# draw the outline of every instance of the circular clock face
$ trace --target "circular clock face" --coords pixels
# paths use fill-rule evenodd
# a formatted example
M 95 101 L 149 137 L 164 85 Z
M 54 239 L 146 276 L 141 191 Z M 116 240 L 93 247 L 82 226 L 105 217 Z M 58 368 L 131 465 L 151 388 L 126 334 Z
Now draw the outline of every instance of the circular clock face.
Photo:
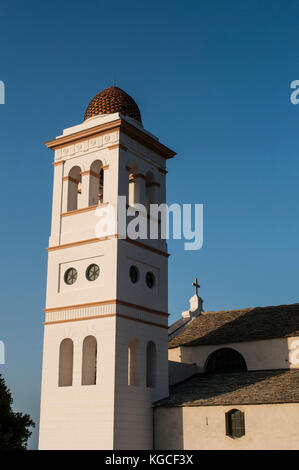
M 87 268 L 86 273 L 86 278 L 90 281 L 94 281 L 98 278 L 100 273 L 100 269 L 98 265 L 94 264 L 92 264 Z
M 64 280 L 66 284 L 71 285 L 75 283 L 77 279 L 77 274 L 78 276 L 77 270 L 74 268 L 70 268 L 65 272 L 64 279 Z
M 130 278 L 132 282 L 132 283 L 136 283 L 138 281 L 139 275 L 138 270 L 135 266 L 131 266 L 129 272 Z
M 155 282 L 155 278 L 153 274 L 154 273 L 148 272 L 146 274 L 146 283 L 149 288 L 153 288 Z

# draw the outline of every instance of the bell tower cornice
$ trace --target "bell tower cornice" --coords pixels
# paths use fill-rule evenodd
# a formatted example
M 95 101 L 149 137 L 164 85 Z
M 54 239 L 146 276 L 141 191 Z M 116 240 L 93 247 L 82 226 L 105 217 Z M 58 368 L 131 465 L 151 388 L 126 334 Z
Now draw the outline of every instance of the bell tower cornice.
M 55 139 L 46 142 L 45 145 L 52 150 L 57 150 L 72 144 L 77 144 L 81 142 L 107 134 L 114 131 L 118 131 L 123 133 L 145 146 L 164 158 L 169 159 L 175 156 L 177 152 L 175 152 L 152 137 L 147 133 L 120 117 L 119 119 L 98 125 L 67 135 L 60 136 Z

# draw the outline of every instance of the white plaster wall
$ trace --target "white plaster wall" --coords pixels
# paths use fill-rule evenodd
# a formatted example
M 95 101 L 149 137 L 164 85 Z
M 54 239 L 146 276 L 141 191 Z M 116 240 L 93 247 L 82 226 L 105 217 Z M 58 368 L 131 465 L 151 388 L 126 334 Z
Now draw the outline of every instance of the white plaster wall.
M 288 337 L 287 340 L 289 355 L 289 360 L 290 368 L 298 368 L 299 366 L 299 337 Z
M 173 385 L 183 381 L 199 372 L 198 367 L 197 365 L 193 364 L 187 364 L 179 362 L 173 361 L 168 361 L 169 379 L 169 385 Z
M 204 372 L 206 362 L 211 353 L 222 348 L 233 348 L 242 354 L 246 362 L 248 370 L 286 369 L 292 367 L 298 367 L 298 363 L 294 364 L 295 360 L 295 355 L 290 346 L 296 338 L 275 338 L 273 339 L 255 341 L 234 343 L 230 343 L 222 345 L 214 345 L 186 347 L 183 346 L 178 348 L 169 349 L 169 360 L 186 363 L 196 363 L 200 371 Z M 293 364 L 290 362 L 292 357 Z
M 192 450 L 299 450 L 298 434 L 299 422 L 299 404 L 286 404 L 223 406 L 179 407 L 173 408 L 156 408 L 154 412 L 155 448 L 161 450 L 181 449 Z M 245 413 L 245 425 L 246 435 L 236 440 L 226 435 L 225 420 L 225 412 L 237 408 Z
M 60 240 L 61 222 L 62 198 L 63 184 L 63 165 L 54 166 L 53 186 L 52 207 L 52 216 L 51 231 L 51 235 L 49 241 L 49 245 L 55 245 L 59 244 Z
M 69 215 L 62 218 L 61 225 L 62 232 L 61 233 L 60 244 L 66 244 L 86 240 L 97 238 L 96 225 L 100 219 L 96 212 L 96 208 L 91 211 Z
M 43 363 L 39 449 L 113 449 L 113 444 L 115 361 L 115 317 L 49 325 L 45 326 Z M 97 384 L 81 386 L 82 356 L 82 347 L 84 338 L 90 334 L 96 337 L 98 346 L 97 361 Z M 73 385 L 68 387 L 58 387 L 59 346 L 63 338 L 71 338 L 74 342 L 74 362 Z
M 116 298 L 116 271 L 117 239 L 112 239 L 84 245 L 76 246 L 49 252 L 48 263 L 48 271 L 46 307 L 51 308 L 82 304 L 110 300 Z M 86 280 L 85 273 L 88 266 L 94 262 L 101 268 L 99 279 L 91 282 Z M 69 286 L 65 285 L 63 279 L 65 272 L 70 267 L 74 267 L 78 272 L 78 277 L 76 282 Z
M 134 322 L 121 318 L 117 318 L 116 349 L 115 390 L 115 449 L 153 449 L 153 429 L 152 402 L 168 395 L 167 338 L 167 330 L 157 327 Z M 139 386 L 128 386 L 128 346 L 132 338 L 137 338 L 139 342 Z M 156 385 L 153 389 L 146 386 L 146 349 L 149 341 L 153 341 L 156 345 L 157 359 L 157 366 Z
M 123 300 L 167 313 L 168 311 L 168 288 L 167 284 L 168 264 L 168 259 L 165 257 L 119 239 L 118 243 L 117 272 L 118 285 L 117 290 L 117 297 Z M 132 265 L 136 266 L 139 271 L 139 280 L 134 285 L 129 278 L 129 270 Z M 146 284 L 145 277 L 148 271 L 153 273 L 155 277 L 155 284 L 153 288 L 149 288 Z
M 120 119 L 120 118 L 129 122 L 141 130 L 155 139 L 160 140 L 148 131 L 144 129 L 142 124 L 140 122 L 133 119 L 129 117 L 117 112 L 117 113 L 98 115 L 90 118 L 77 125 L 64 129 L 62 135 L 65 136 L 73 134 L 77 132 L 101 125 Z M 62 136 L 57 136 L 60 137 Z

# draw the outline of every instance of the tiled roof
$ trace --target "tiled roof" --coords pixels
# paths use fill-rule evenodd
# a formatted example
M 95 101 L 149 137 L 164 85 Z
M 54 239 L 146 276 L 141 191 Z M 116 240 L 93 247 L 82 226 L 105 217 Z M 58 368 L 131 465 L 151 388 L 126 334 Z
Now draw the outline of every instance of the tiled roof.
M 205 312 L 192 320 L 169 342 L 169 348 L 174 348 L 179 346 L 216 345 L 228 343 L 276 338 L 295 336 L 299 336 L 299 304 L 276 306 L 260 307 L 238 310 L 214 312 Z
M 284 403 L 299 403 L 299 369 L 294 369 L 290 370 L 279 370 L 257 371 L 222 374 L 199 374 L 179 384 L 170 387 L 170 394 L 168 398 L 156 402 L 155 406 L 173 407 L 174 406 L 205 406 L 259 404 Z
M 85 120 L 93 116 L 104 114 L 109 114 L 119 112 L 140 122 L 141 124 L 141 116 L 140 111 L 137 105 L 133 99 L 124 91 L 117 87 L 113 86 L 103 90 L 94 97 L 90 102 L 87 108 L 85 113 L 84 120 Z
M 179 333 L 179 332 L 190 320 L 190 318 L 181 318 L 169 326 L 168 331 L 168 339 L 170 340 Z

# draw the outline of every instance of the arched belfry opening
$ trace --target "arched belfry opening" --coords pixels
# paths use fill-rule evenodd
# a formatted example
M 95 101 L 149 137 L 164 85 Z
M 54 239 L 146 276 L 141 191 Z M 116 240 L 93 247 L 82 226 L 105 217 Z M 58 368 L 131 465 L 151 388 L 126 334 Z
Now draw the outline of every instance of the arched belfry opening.
M 77 210 L 79 206 L 79 201 L 81 196 L 82 188 L 81 168 L 78 166 L 76 166 L 71 169 L 67 178 L 68 185 L 67 190 L 67 196 L 68 194 L 67 203 L 67 211 Z
M 247 371 L 247 367 L 246 362 L 242 355 L 237 351 L 231 348 L 222 348 L 215 351 L 211 354 L 207 360 L 205 368 L 205 372 L 210 374 L 213 373 L 221 373 L 238 372 Z
M 90 176 L 89 193 L 89 206 L 97 205 L 98 203 L 103 203 L 104 199 L 104 176 L 103 165 L 100 160 L 95 160 L 92 164 L 90 168 L 90 173 L 89 178 Z
M 128 188 L 128 202 L 129 206 L 133 206 L 135 203 L 139 202 L 139 183 L 137 175 L 138 175 L 138 167 L 136 163 L 131 163 L 127 169 L 129 173 Z

